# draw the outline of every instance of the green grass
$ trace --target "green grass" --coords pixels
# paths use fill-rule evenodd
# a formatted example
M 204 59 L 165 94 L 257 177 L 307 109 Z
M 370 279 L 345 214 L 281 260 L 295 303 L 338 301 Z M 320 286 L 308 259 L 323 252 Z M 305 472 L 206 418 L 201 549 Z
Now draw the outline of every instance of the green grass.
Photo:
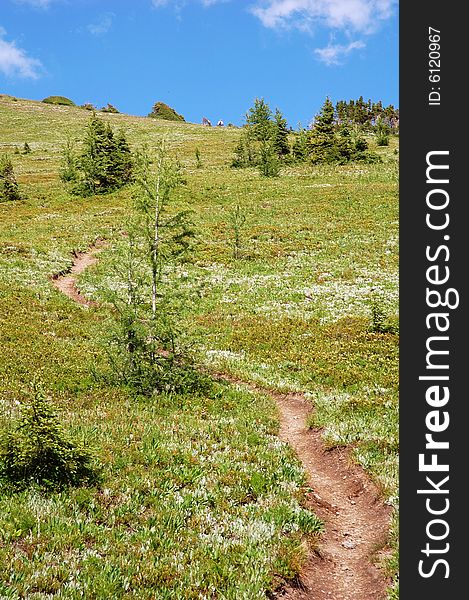
M 163 397 L 134 401 L 126 391 L 94 380 L 91 370 L 105 370 L 103 340 L 113 318 L 106 306 L 84 310 L 59 294 L 50 283 L 50 276 L 70 266 L 73 250 L 84 250 L 98 238 L 107 238 L 109 246 L 99 254 L 99 262 L 80 277 L 80 288 L 102 303 L 107 289 L 118 284 L 115 268 L 124 238 L 130 190 L 88 199 L 70 196 L 58 180 L 61 148 L 69 132 L 78 139 L 90 113 L 76 107 L 56 106 L 0 96 L 0 150 L 11 154 L 23 199 L 12 203 L 0 203 L 0 399 L 4 423 L 12 417 L 31 377 L 39 374 L 72 432 L 92 442 L 105 469 L 102 488 L 80 488 L 45 496 L 37 490 L 0 498 L 0 598 L 88 597 L 154 598 L 197 598 L 216 593 L 225 598 L 261 598 L 283 577 L 293 576 L 300 568 L 302 539 L 319 533 L 320 522 L 302 507 L 304 474 L 289 448 L 277 440 L 277 414 L 270 398 L 220 385 L 211 397 Z M 174 274 L 191 299 L 181 317 L 185 330 L 197 343 L 198 359 L 207 369 L 220 370 L 274 390 L 305 391 L 315 408 L 310 425 L 323 427 L 327 445 L 353 445 L 355 459 L 367 469 L 397 513 L 398 397 L 398 260 L 397 139 L 391 138 L 389 147 L 371 148 L 383 156 L 383 164 L 334 167 L 289 166 L 275 179 L 262 179 L 255 169 L 237 170 L 228 167 L 240 132 L 235 128 L 214 128 L 108 113 L 101 116 L 115 128 L 123 128 L 131 145 L 155 142 L 162 134 L 182 165 L 187 183 L 177 191 L 176 209 L 191 208 L 199 239 L 192 261 Z M 234 260 L 229 216 L 238 204 L 246 217 L 238 260 Z M 389 327 L 381 333 L 373 326 L 373 306 L 377 301 Z M 387 567 L 392 575 L 397 569 L 396 554 Z M 32 153 L 17 155 L 26 141 Z M 199 147 L 201 167 L 196 164 L 195 149 Z M 397 525 L 392 535 L 397 550 Z

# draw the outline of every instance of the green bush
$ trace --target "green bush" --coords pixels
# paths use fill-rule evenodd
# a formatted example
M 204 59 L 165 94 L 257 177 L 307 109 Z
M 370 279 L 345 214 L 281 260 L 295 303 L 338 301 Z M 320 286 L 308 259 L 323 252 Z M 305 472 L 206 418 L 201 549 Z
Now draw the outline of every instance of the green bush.
M 11 201 L 20 199 L 17 181 L 15 176 L 12 162 L 10 158 L 7 154 L 2 154 L 0 157 L 0 201 Z
M 22 405 L 20 418 L 2 436 L 0 442 L 0 476 L 10 484 L 17 487 L 23 487 L 33 484 L 53 488 L 71 485 L 89 484 L 98 481 L 98 472 L 95 466 L 92 453 L 81 443 L 71 438 L 64 430 L 40 386 L 35 386 L 34 393 L 28 402 Z
M 107 105 L 101 108 L 101 112 L 119 114 L 120 112 L 118 109 L 111 104 L 109 103 L 107 103 Z
M 161 119 L 166 120 L 174 121 L 185 122 L 184 117 L 176 112 L 173 108 L 164 103 L 160 101 L 155 103 L 152 109 L 152 113 L 149 113 L 148 117 Z
M 261 142 L 259 156 L 259 164 L 258 164 L 260 175 L 267 177 L 278 177 L 280 170 L 280 161 L 275 148 L 272 142 L 269 140 Z
M 41 101 L 44 103 L 57 105 L 72 106 L 76 106 L 74 102 L 68 98 L 61 96 L 50 96 L 45 98 Z
M 71 184 L 71 193 L 86 195 L 91 195 L 109 192 L 120 188 L 132 181 L 133 162 L 131 152 L 124 133 L 120 130 L 116 135 L 110 125 L 93 114 L 87 124 L 81 152 L 78 156 L 75 154 L 74 143 L 69 139 L 63 149 L 62 166 L 60 174 L 62 181 Z

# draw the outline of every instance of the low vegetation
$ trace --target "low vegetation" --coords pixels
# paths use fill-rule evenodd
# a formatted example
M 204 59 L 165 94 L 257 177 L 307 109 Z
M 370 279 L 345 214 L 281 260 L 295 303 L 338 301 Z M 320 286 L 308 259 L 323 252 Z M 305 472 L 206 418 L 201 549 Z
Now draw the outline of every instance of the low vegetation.
M 13 164 L 10 157 L 5 153 L 0 156 L 0 202 L 5 201 L 11 201 L 20 199 L 20 195 L 17 180 L 14 171 Z
M 76 154 L 74 143 L 71 138 L 67 138 L 63 151 L 62 168 L 60 172 L 60 176 L 63 182 L 69 185 L 71 192 L 77 195 L 92 195 L 109 192 L 120 188 L 132 181 L 132 159 L 130 149 L 123 130 L 115 134 L 109 123 L 103 121 L 93 113 L 84 130 L 81 150 Z
M 185 122 L 184 117 L 176 112 L 173 108 L 163 102 L 159 101 L 153 105 L 152 111 L 147 115 L 152 118 L 165 120 L 172 121 Z
M 2 434 L 0 509 L 0 598 L 194 598 L 260 599 L 301 572 L 305 543 L 317 544 L 323 525 L 305 506 L 305 474 L 293 451 L 278 439 L 278 414 L 270 396 L 212 380 L 210 374 L 220 372 L 274 391 L 302 391 L 315 406 L 310 426 L 321 427 L 328 446 L 353 446 L 353 456 L 375 480 L 387 502 L 398 512 L 398 136 L 390 130 L 388 145 L 378 145 L 373 126 L 356 131 L 371 152 L 381 161 L 312 162 L 310 129 L 287 131 L 279 113 L 238 128 L 213 128 L 174 121 L 118 116 L 131 172 L 124 185 L 85 166 L 104 139 L 116 141 L 114 114 L 93 115 L 77 107 L 59 111 L 46 104 L 0 97 L 0 152 L 10 154 L 27 140 L 33 152 L 14 155 L 14 170 L 23 200 L 1 203 L 0 231 L 0 430 Z M 31 416 L 31 401 L 43 403 L 56 459 L 66 456 L 55 484 L 49 486 L 53 469 L 29 470 L 26 479 L 9 470 L 9 463 L 34 436 L 17 427 L 27 418 L 31 433 L 38 424 Z M 90 247 L 98 238 L 107 240 L 97 262 L 78 278 L 79 289 L 96 303 L 86 309 L 63 296 L 51 284 L 52 275 L 70 270 L 73 255 Z M 250 150 L 267 152 L 279 167 L 276 177 L 265 177 L 258 161 L 231 169 L 235 148 L 250 127 Z M 132 353 L 138 347 L 138 362 L 157 371 L 133 378 Z M 393 558 L 384 566 L 393 577 L 397 569 L 397 526 L 393 532 Z M 24 387 L 36 373 L 45 391 L 32 394 Z M 115 347 L 123 364 L 111 365 Z M 85 478 L 71 478 L 87 466 Z M 82 453 L 92 439 L 93 453 Z
M 62 96 L 48 96 L 41 101 L 45 103 L 50 104 L 68 106 L 75 106 L 75 103 L 70 99 L 66 97 Z
M 64 431 L 41 386 L 34 382 L 32 396 L 21 408 L 20 418 L 9 426 L 0 442 L 0 482 L 3 480 L 14 487 L 25 487 L 29 485 L 37 485 L 49 488 L 58 488 L 68 485 L 80 485 L 92 483 L 97 480 L 98 471 L 93 462 L 93 456 L 83 444 L 73 439 Z

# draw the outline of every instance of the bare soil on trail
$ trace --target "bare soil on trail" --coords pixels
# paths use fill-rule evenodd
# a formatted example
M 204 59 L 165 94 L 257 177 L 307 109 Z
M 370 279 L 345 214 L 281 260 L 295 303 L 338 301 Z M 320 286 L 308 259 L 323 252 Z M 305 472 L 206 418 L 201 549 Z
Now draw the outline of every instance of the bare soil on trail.
M 64 273 L 57 274 L 52 277 L 52 281 L 55 287 L 75 302 L 87 307 L 95 306 L 95 303 L 89 300 L 82 295 L 76 284 L 76 277 L 80 274 L 87 268 L 97 262 L 96 254 L 103 248 L 105 244 L 104 240 L 97 240 L 89 249 L 87 252 L 79 253 L 74 253 L 74 258 L 72 266 L 70 270 Z
M 301 394 L 275 395 L 281 417 L 280 437 L 291 445 L 304 465 L 312 491 L 308 495 L 308 506 L 325 522 L 325 532 L 321 538 L 318 551 L 311 553 L 304 567 L 297 587 L 287 586 L 277 597 L 295 600 L 384 600 L 390 582 L 373 563 L 374 554 L 386 545 L 390 526 L 391 508 L 384 503 L 376 487 L 362 469 L 352 461 L 349 450 L 343 449 L 326 450 L 321 430 L 307 429 L 306 420 L 312 406 Z
M 302 393 L 283 394 L 259 387 L 220 373 L 212 374 L 217 378 L 268 394 L 276 401 L 280 415 L 280 438 L 292 447 L 303 464 L 306 473 L 309 490 L 307 494 L 307 506 L 324 521 L 325 529 L 316 548 L 311 548 L 299 579 L 293 583 L 288 583 L 270 596 L 275 600 L 385 600 L 387 589 L 391 582 L 375 564 L 377 554 L 385 548 L 389 532 L 392 508 L 385 504 L 377 488 L 363 469 L 352 460 L 349 449 L 339 448 L 327 450 L 320 429 L 312 430 L 307 427 L 307 417 L 314 408 Z M 56 287 L 74 301 L 88 307 L 94 304 L 82 295 L 76 285 L 76 276 L 97 261 L 96 255 L 105 244 L 101 239 L 86 252 L 76 254 L 71 271 L 53 276 L 53 282 Z
M 350 449 L 338 448 L 327 450 L 320 429 L 312 430 L 307 427 L 307 418 L 313 407 L 303 395 L 298 393 L 282 394 L 254 386 L 223 375 L 218 376 L 223 379 L 266 393 L 275 399 L 280 413 L 280 438 L 292 446 L 305 469 L 310 490 L 307 494 L 307 506 L 324 521 L 325 529 L 316 549 L 311 549 L 298 581 L 286 584 L 283 588 L 273 594 L 272 598 L 284 600 L 384 600 L 391 582 L 374 563 L 378 552 L 386 546 L 389 532 L 392 508 L 385 504 L 377 488 L 363 469 L 352 460 Z

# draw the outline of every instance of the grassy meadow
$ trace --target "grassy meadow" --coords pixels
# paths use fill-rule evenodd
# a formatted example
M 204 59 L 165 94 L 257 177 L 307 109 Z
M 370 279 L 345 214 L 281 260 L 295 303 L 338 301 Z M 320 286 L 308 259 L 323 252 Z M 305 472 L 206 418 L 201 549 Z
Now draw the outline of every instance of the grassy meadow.
M 68 135 L 79 137 L 90 115 L 86 110 L 0 96 L 0 152 L 10 153 L 23 199 L 0 203 L 0 428 L 6 428 L 29 391 L 32 380 L 39 378 L 68 429 L 94 449 L 102 470 L 101 484 L 46 493 L 34 488 L 15 492 L 0 489 L 0 599 L 88 598 L 258 600 L 300 571 L 307 541 L 313 544 L 319 539 L 323 523 L 304 507 L 305 475 L 292 450 L 277 438 L 278 418 L 274 402 L 266 393 L 248 391 L 240 385 L 217 384 L 211 393 L 188 396 L 163 395 L 135 399 L 123 388 L 92 375 L 106 370 L 105 339 L 114 317 L 106 301 L 108 291 L 118 286 L 119 249 L 126 244 L 130 189 L 90 198 L 73 197 L 58 179 L 61 152 Z M 278 178 L 262 178 L 256 169 L 231 169 L 230 160 L 241 131 L 233 127 L 211 127 L 115 114 L 102 114 L 103 119 L 124 130 L 132 149 L 146 142 L 151 149 L 162 136 L 182 166 L 186 184 L 175 190 L 177 210 L 191 209 L 198 240 L 190 260 L 173 274 L 190 299 L 180 316 L 184 332 L 192 340 L 198 361 L 208 372 L 223 373 L 274 391 L 303 391 L 315 406 L 310 427 L 322 427 L 327 446 L 348 446 L 398 512 L 398 140 L 393 136 L 388 147 L 369 146 L 383 157 L 383 163 L 335 166 L 285 165 Z M 98 305 L 88 308 L 75 304 L 53 287 L 50 277 L 70 267 L 74 253 L 89 248 L 98 238 L 107 240 L 97 263 L 80 275 L 78 287 Z M 240 232 L 239 257 L 234 257 L 231 218 L 237 205 L 246 219 Z M 397 567 L 396 554 L 385 567 L 392 574 Z M 26 141 L 32 153 L 22 153 Z

